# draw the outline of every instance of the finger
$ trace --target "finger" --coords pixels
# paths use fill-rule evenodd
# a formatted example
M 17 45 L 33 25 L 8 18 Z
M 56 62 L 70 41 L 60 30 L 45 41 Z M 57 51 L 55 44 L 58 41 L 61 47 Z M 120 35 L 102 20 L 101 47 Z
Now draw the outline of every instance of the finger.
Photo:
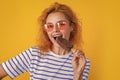
M 79 50 L 81 51 L 79 51 L 80 55 L 85 55 L 83 51 Z
M 79 57 L 81 53 L 80 52 L 79 50 L 74 50 L 76 49 L 72 50 L 73 52 L 73 60 L 74 60 Z
M 84 56 L 84 53 L 82 51 L 78 50 L 75 52 L 76 57 Z
M 85 65 L 86 61 L 86 59 L 84 55 L 80 55 L 79 60 L 79 64 L 84 65 Z
M 74 49 L 72 49 L 73 54 L 73 58 L 72 61 L 74 61 L 78 59 L 81 57 L 81 59 L 85 57 L 83 51 Z M 78 60 L 78 61 L 79 61 L 80 60 Z
M 72 48 L 71 50 L 73 53 L 77 52 L 75 51 L 77 50 Z
M 73 57 L 72 61 L 74 61 L 76 58 L 77 53 L 75 52 L 78 51 L 74 49 L 73 53 Z
M 86 59 L 85 56 L 81 55 L 79 57 L 79 61 L 83 61 L 83 63 Z

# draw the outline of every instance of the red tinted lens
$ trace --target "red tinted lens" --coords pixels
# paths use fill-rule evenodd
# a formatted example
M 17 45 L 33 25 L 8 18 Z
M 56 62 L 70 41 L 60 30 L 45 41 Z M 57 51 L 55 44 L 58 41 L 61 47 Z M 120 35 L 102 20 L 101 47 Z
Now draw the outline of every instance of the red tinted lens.
M 49 32 L 53 30 L 54 25 L 50 23 L 46 24 L 45 25 L 45 29 Z
M 59 30 L 64 30 L 66 26 L 66 22 L 59 22 L 58 25 Z

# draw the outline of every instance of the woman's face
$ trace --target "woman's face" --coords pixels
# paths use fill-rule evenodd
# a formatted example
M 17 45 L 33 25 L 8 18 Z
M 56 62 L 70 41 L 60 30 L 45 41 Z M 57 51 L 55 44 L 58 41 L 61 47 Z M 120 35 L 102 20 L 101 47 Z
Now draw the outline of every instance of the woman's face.
M 66 19 L 64 14 L 59 12 L 57 12 L 49 14 L 46 20 L 46 22 L 45 26 L 44 26 L 47 32 L 49 38 L 53 44 L 53 45 L 57 46 L 55 45 L 59 46 L 58 45 L 56 41 L 56 37 L 61 37 L 65 39 L 69 40 L 70 34 L 73 29 L 71 25 L 70 27 L 70 24 L 68 20 Z

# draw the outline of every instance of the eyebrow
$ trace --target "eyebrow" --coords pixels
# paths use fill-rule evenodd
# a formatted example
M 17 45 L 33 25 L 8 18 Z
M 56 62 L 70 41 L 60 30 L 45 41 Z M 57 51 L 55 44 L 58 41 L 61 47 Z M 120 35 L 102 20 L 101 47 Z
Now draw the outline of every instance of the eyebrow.
M 66 20 L 61 20 L 57 21 L 57 23 L 60 22 L 69 22 Z M 53 22 L 47 22 L 49 23 L 45 23 L 47 24 L 51 24 Z
M 67 20 L 59 20 L 61 21 L 57 21 L 57 23 L 60 22 L 64 22 L 62 21 L 67 22 Z

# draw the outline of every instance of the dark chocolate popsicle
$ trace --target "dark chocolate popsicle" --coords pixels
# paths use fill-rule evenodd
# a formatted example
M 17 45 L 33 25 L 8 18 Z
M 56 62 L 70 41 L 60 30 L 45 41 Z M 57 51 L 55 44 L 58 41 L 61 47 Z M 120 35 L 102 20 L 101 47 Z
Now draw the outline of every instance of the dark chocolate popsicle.
M 73 46 L 71 42 L 61 37 L 57 37 L 56 40 L 61 47 L 66 50 L 70 51 L 71 49 L 72 47 L 73 49 Z

